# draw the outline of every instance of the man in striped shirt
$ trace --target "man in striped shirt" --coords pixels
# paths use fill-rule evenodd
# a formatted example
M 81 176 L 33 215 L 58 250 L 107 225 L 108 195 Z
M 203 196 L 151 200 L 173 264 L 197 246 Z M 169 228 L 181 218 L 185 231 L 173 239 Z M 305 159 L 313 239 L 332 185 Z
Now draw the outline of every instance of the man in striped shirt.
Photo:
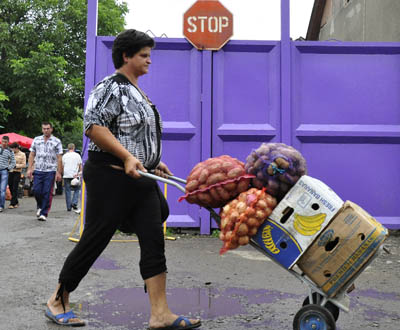
M 16 164 L 13 151 L 8 148 L 9 138 L 8 136 L 3 136 L 1 141 L 0 154 L 0 212 L 3 212 L 5 205 L 6 190 L 8 181 L 8 172 L 14 168 Z

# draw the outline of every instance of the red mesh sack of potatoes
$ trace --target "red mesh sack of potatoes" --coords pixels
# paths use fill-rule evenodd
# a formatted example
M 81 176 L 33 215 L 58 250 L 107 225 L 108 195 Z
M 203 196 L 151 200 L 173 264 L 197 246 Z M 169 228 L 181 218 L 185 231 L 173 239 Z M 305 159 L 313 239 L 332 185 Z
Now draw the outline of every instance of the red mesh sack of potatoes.
M 252 185 L 259 189 L 265 187 L 268 193 L 275 197 L 280 201 L 301 176 L 307 174 L 307 168 L 306 161 L 299 151 L 292 147 L 282 143 L 262 143 L 260 147 L 252 152 L 247 158 L 245 168 L 247 173 L 257 176 L 252 180 Z
M 230 200 L 249 188 L 250 181 L 254 176 L 246 173 L 244 167 L 244 163 L 227 155 L 221 156 L 207 159 L 207 160 L 197 164 L 192 170 L 186 180 L 185 195 L 179 198 L 179 201 L 185 199 L 192 204 L 197 204 L 201 206 L 215 208 L 224 206 Z
M 238 197 L 231 201 L 221 209 L 220 215 L 221 219 L 220 226 L 220 238 L 224 243 L 219 253 L 222 254 L 229 250 L 237 248 L 239 246 L 248 244 L 251 237 L 255 235 L 258 229 L 268 216 L 271 214 L 277 203 L 276 199 L 265 192 L 265 188 L 261 190 L 254 188 L 252 188 L 247 191 L 241 193 Z

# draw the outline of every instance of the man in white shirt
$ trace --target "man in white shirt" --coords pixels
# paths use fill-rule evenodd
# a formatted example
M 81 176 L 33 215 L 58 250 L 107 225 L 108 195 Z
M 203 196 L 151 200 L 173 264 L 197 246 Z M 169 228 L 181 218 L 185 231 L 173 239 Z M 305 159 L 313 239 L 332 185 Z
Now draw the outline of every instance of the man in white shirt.
M 80 190 L 80 178 L 82 171 L 82 160 L 79 154 L 75 152 L 75 145 L 71 142 L 68 146 L 68 152 L 65 153 L 62 158 L 63 172 L 64 183 L 67 211 L 71 211 L 72 208 L 77 214 L 81 211 L 78 208 L 78 201 Z M 71 202 L 71 191 L 73 191 L 73 196 Z M 73 184 L 76 182 L 78 184 Z
M 33 190 L 37 205 L 37 210 L 36 215 L 38 220 L 42 221 L 46 221 L 50 210 L 53 196 L 54 180 L 61 181 L 62 154 L 63 150 L 61 140 L 52 135 L 53 127 L 51 123 L 47 122 L 42 122 L 42 131 L 43 135 L 35 137 L 30 148 L 30 154 L 28 160 L 28 164 L 27 177 L 32 180 L 33 177 Z

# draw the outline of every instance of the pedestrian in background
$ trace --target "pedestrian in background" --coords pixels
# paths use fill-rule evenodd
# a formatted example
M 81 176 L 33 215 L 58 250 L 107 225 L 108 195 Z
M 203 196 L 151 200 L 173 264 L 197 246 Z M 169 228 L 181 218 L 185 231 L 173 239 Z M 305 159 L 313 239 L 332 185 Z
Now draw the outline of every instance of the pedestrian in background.
M 8 146 L 9 142 L 9 136 L 3 136 L 1 141 L 0 154 L 0 212 L 3 212 L 5 205 L 6 192 L 7 188 L 9 171 L 15 167 L 15 162 L 14 153 L 10 150 Z
M 150 312 L 149 329 L 191 329 L 201 326 L 200 320 L 181 317 L 173 313 L 168 307 L 166 291 L 166 271 L 165 245 L 162 224 L 169 215 L 168 205 L 156 181 L 142 176 L 137 171 L 155 170 L 156 174 L 165 177 L 172 174 L 161 160 L 161 141 L 162 123 L 159 112 L 138 86 L 138 78 L 148 72 L 151 63 L 150 54 L 155 41 L 145 33 L 131 29 L 120 33 L 113 42 L 112 57 L 116 72 L 105 78 L 95 86 L 90 95 L 84 118 L 84 132 L 91 140 L 89 147 L 89 158 L 85 163 L 83 174 L 87 191 L 85 226 L 80 240 L 68 256 L 60 273 L 57 287 L 47 302 L 46 316 L 58 324 L 72 326 L 85 325 L 85 322 L 76 317 L 70 307 L 69 300 L 70 293 L 75 290 L 90 268 L 106 247 L 117 229 L 122 225 L 129 226 L 136 234 L 139 240 L 141 255 L 139 265 L 141 275 L 148 291 L 151 308 Z
M 49 122 L 42 122 L 42 129 L 43 135 L 35 137 L 32 143 L 28 160 L 28 169 L 27 174 L 28 178 L 33 179 L 33 190 L 37 205 L 36 215 L 38 220 L 42 221 L 46 221 L 51 205 L 53 194 L 52 195 L 55 180 L 60 181 L 62 180 L 62 155 L 63 151 L 61 142 L 59 139 L 52 135 L 53 127 Z
M 62 157 L 63 172 L 65 195 L 67 211 L 71 211 L 72 208 L 77 214 L 81 211 L 78 208 L 78 201 L 80 189 L 80 180 L 82 169 L 82 160 L 79 154 L 75 150 L 75 145 L 71 142 L 68 146 L 68 150 Z M 76 179 L 77 184 L 70 184 L 73 183 L 73 179 Z M 71 191 L 73 192 L 72 201 L 71 200 Z
M 16 163 L 16 166 L 9 172 L 8 183 L 11 195 L 11 200 L 10 204 L 8 208 L 11 209 L 17 208 L 19 205 L 18 196 L 18 192 L 19 184 L 21 179 L 21 175 L 22 169 L 26 167 L 26 154 L 21 151 L 18 143 L 14 142 L 9 146 L 13 151 Z

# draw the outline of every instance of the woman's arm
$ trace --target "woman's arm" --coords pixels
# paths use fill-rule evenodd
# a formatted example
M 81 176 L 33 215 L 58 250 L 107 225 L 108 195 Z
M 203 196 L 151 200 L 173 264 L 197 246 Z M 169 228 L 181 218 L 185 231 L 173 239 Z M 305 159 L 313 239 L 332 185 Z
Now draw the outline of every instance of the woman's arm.
M 138 159 L 132 155 L 129 151 L 124 148 L 121 144 L 114 136 L 107 127 L 97 125 L 93 125 L 85 131 L 86 135 L 101 149 L 112 154 L 124 162 L 125 173 L 130 176 L 134 178 L 139 178 L 141 177 L 137 170 L 140 170 L 144 172 L 148 172 L 147 171 Z

